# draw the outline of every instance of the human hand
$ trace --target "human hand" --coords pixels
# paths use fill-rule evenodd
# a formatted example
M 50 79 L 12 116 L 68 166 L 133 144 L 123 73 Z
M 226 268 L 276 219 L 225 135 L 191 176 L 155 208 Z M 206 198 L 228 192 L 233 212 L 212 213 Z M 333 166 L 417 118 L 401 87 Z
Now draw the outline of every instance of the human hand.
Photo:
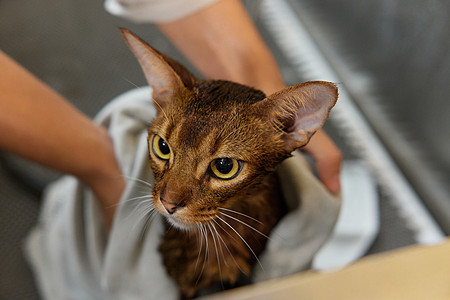
M 315 161 L 318 174 L 321 180 L 330 192 L 336 194 L 340 192 L 340 180 L 339 178 L 341 165 L 343 158 L 341 151 L 337 147 L 328 135 L 322 130 L 318 130 L 313 136 L 307 145 L 301 149 L 313 157 Z
M 92 191 L 95 195 L 99 202 L 105 223 L 107 231 L 111 229 L 115 213 L 119 203 L 120 198 L 125 188 L 125 182 L 122 176 L 118 175 L 117 176 L 110 174 L 100 174 L 96 175 L 91 175 L 89 181 L 85 183 L 90 187 Z
M 97 146 L 96 151 L 92 152 L 86 159 L 85 163 L 88 167 L 83 168 L 83 172 L 74 175 L 79 177 L 82 182 L 89 186 L 99 202 L 102 212 L 107 230 L 109 231 L 111 228 L 114 216 L 121 196 L 125 188 L 126 183 L 121 171 L 119 164 L 116 158 L 113 146 L 111 139 L 104 128 L 97 126 L 98 131 L 97 136 Z

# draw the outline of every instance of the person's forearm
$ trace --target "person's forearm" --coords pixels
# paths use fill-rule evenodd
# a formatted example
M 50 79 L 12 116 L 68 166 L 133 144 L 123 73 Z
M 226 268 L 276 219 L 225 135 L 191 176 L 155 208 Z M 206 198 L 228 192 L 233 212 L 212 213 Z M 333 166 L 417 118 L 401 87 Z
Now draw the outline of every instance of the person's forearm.
M 223 0 L 187 17 L 167 24 L 157 24 L 160 29 L 208 79 L 222 79 L 234 81 L 260 89 L 269 94 L 284 87 L 284 83 L 275 60 L 254 26 L 243 5 L 237 0 Z
M 79 175 L 84 173 L 89 164 L 86 158 L 86 154 L 93 150 L 99 142 L 97 137 L 103 137 L 102 129 L 94 125 L 85 117 L 59 95 L 41 82 L 27 71 L 3 54 L 0 59 L 1 68 L 0 77 L 0 108 L 1 114 L 0 132 L 1 136 L 0 143 L 1 148 L 42 164 L 61 171 Z
M 119 190 L 124 186 L 116 183 L 123 181 L 112 149 L 112 145 L 105 129 L 96 125 L 62 97 L 0 51 L 0 148 L 51 168 L 77 176 L 87 184 L 91 186 L 101 199 L 103 206 L 113 205 L 120 195 Z M 109 191 L 103 186 L 109 177 L 115 176 L 116 186 L 108 187 L 114 191 Z

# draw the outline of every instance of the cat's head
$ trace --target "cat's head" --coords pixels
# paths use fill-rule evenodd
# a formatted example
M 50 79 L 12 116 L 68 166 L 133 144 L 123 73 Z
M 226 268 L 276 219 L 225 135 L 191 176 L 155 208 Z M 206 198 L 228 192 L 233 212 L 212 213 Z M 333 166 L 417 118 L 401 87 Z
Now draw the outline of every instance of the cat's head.
M 215 218 L 219 208 L 230 208 L 237 195 L 242 195 L 259 183 L 268 173 L 273 172 L 278 164 L 295 150 L 307 144 L 310 138 L 323 124 L 337 99 L 337 89 L 333 84 L 326 82 L 310 82 L 289 87 L 269 96 L 258 90 L 235 83 L 224 81 L 201 80 L 196 78 L 180 64 L 154 49 L 129 31 L 123 29 L 122 33 L 127 43 L 138 59 L 149 84 L 153 89 L 153 102 L 158 111 L 158 115 L 150 126 L 148 140 L 151 163 L 155 176 L 155 183 L 153 191 L 153 202 L 156 209 L 168 219 L 170 223 L 179 228 L 188 230 L 196 224 L 205 223 Z

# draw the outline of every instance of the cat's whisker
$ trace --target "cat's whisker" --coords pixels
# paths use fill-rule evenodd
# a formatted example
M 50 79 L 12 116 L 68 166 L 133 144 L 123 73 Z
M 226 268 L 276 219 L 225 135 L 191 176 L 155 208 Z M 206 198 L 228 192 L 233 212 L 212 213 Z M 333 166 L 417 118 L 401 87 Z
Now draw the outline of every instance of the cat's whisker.
M 122 204 L 124 203 L 131 202 L 138 200 L 145 200 L 143 201 L 149 200 L 145 198 L 147 198 L 151 199 L 152 196 L 148 194 L 141 196 L 139 196 L 127 199 L 121 202 L 116 203 L 108 206 L 105 208 L 112 208 L 117 207 Z
M 173 229 L 176 230 L 178 229 L 170 222 L 166 222 L 168 223 L 168 228 L 166 230 L 166 234 L 171 230 Z
M 124 77 L 121 78 L 136 88 L 139 88 L 139 86 L 130 80 Z
M 119 203 L 112 204 L 106 207 L 106 209 L 117 208 L 121 203 L 122 202 L 117 202 Z
M 153 209 L 154 207 L 153 202 L 151 196 L 149 197 L 137 199 L 131 199 L 130 202 L 140 200 L 139 203 L 136 204 L 131 214 L 129 215 L 133 216 L 135 212 L 139 210 L 142 206 L 151 208 Z M 128 202 L 128 201 L 129 200 L 125 201 Z
M 145 219 L 144 223 L 139 235 L 138 240 L 141 241 L 143 240 L 148 229 L 153 220 L 156 215 L 156 210 L 153 208 L 149 208 L 145 211 L 144 211 L 140 219 L 136 221 L 135 225 L 133 227 L 133 231 L 137 225 L 143 220 Z
M 220 225 L 217 221 L 213 220 L 224 232 L 228 234 L 228 236 L 234 240 L 234 241 L 238 242 L 238 240 L 226 230 Z
M 139 200 L 143 200 L 143 202 L 148 201 L 152 199 L 152 195 L 146 194 L 147 195 L 138 196 L 124 200 L 122 203 L 132 202 L 135 201 Z
M 216 241 L 216 239 L 212 230 L 211 227 L 212 224 L 210 223 L 206 223 L 207 227 L 209 230 L 211 234 L 211 236 L 213 240 L 214 245 L 216 254 L 217 262 L 219 274 L 219 276 L 221 280 L 222 287 L 224 290 L 222 275 L 221 269 L 221 265 L 219 256 L 218 249 Z
M 271 240 L 271 238 L 257 229 L 243 221 L 227 214 L 222 212 L 218 212 L 222 215 L 225 216 L 234 220 L 251 229 L 260 234 L 269 240 Z
M 226 244 L 222 237 L 219 234 L 219 237 L 221 240 L 226 249 L 230 256 L 233 260 L 235 264 L 242 273 L 245 274 L 245 273 L 240 266 L 236 261 L 233 254 L 231 252 L 229 248 Z M 213 218 L 213 222 L 218 226 L 224 231 L 226 232 L 222 226 L 215 220 Z M 232 236 L 227 232 L 230 236 L 231 237 L 234 239 L 234 237 Z
M 144 186 L 146 188 L 140 191 L 145 194 L 144 195 L 131 198 L 113 205 L 112 207 L 120 205 L 122 203 L 132 202 L 138 200 L 146 200 L 147 197 L 150 201 L 152 198 L 152 194 L 151 190 L 154 186 L 148 182 L 145 181 L 140 179 L 125 175 L 120 175 L 124 178 L 129 181 L 132 181 L 140 184 Z M 154 205 L 151 202 L 152 206 Z M 145 202 L 147 201 L 142 201 Z
M 219 210 L 222 210 L 233 213 L 243 216 L 252 220 L 262 225 L 265 225 L 262 222 L 248 215 L 234 210 L 221 207 L 218 207 Z
M 215 224 L 213 224 L 211 223 L 212 228 L 213 228 L 217 238 L 218 244 L 220 247 L 220 251 L 222 255 L 223 260 L 226 266 L 228 266 L 227 260 L 225 258 L 224 251 L 223 253 L 223 248 L 221 244 L 219 239 L 222 239 L 223 242 L 223 240 L 220 235 L 216 228 Z M 216 223 L 215 221 L 214 223 Z
M 256 260 L 260 266 L 263 272 L 264 272 L 264 269 L 261 262 L 260 261 L 258 257 L 250 246 L 241 235 L 237 230 L 222 218 L 219 216 L 216 217 L 223 222 L 238 235 L 238 236 L 245 244 L 252 253 Z
M 157 214 L 155 210 L 151 210 L 153 211 L 149 212 L 148 216 L 144 224 L 143 230 L 141 232 L 140 240 L 142 240 L 145 236 L 145 234 L 150 226 L 150 225 L 153 221 L 153 220 L 157 215 Z
M 133 227 L 133 231 L 139 223 L 147 217 L 148 217 L 149 214 L 154 212 L 155 210 L 153 206 L 149 206 L 144 208 L 144 209 L 139 210 L 139 213 L 137 213 L 140 205 L 144 205 L 146 203 L 139 203 L 133 210 L 133 212 L 127 217 L 134 217 L 136 213 L 138 216 L 138 217 L 134 226 Z
M 150 212 L 154 210 L 154 207 L 153 202 L 151 196 L 145 196 L 149 198 L 148 199 L 142 198 L 138 199 L 132 198 L 124 201 L 123 203 L 130 201 L 130 202 L 140 200 L 140 202 L 136 204 L 132 211 L 126 216 L 125 220 L 127 220 L 130 218 L 134 218 L 137 214 L 139 218 L 136 220 L 136 224 L 133 227 L 134 230 L 135 228 L 139 222 L 141 220 L 146 217 L 145 216 L 146 212 Z M 144 206 L 143 210 L 142 206 Z
M 200 245 L 198 253 L 195 267 L 195 271 L 197 270 L 198 262 L 199 264 L 200 257 L 203 247 L 203 240 L 206 240 L 206 237 L 203 230 L 203 225 L 199 222 L 197 223 L 198 235 L 198 239 L 200 239 Z
M 156 105 L 163 114 L 167 122 L 170 122 L 170 118 L 169 120 L 168 116 L 161 105 L 157 102 L 159 101 L 152 101 L 153 104 Z
M 208 258 L 209 246 L 207 234 L 207 232 L 203 224 L 200 224 L 202 231 L 203 234 L 205 238 L 205 253 L 202 268 L 198 277 L 195 285 L 197 285 L 199 281 L 202 276 L 205 266 L 206 262 Z
M 154 217 L 156 214 L 156 210 L 153 208 L 150 207 L 148 208 L 142 212 L 141 220 L 144 220 L 145 218 L 145 225 L 147 221 L 151 221 Z
M 143 184 L 147 187 L 153 188 L 153 185 L 146 181 L 141 179 L 137 178 L 122 174 L 121 176 L 125 179 L 129 181 L 132 181 Z

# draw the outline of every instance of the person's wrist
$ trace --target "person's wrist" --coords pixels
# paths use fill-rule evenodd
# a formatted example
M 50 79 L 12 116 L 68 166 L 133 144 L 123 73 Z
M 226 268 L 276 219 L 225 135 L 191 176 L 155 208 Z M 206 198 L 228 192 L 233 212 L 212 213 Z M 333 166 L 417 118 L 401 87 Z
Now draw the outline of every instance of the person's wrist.
M 109 228 L 112 222 L 114 214 L 123 191 L 125 187 L 125 180 L 121 173 L 121 170 L 115 154 L 112 141 L 106 130 L 99 126 L 96 139 L 97 147 L 92 153 L 92 155 L 89 159 L 88 167 L 78 176 L 86 185 L 90 187 L 98 200 L 104 216 L 107 227 Z

